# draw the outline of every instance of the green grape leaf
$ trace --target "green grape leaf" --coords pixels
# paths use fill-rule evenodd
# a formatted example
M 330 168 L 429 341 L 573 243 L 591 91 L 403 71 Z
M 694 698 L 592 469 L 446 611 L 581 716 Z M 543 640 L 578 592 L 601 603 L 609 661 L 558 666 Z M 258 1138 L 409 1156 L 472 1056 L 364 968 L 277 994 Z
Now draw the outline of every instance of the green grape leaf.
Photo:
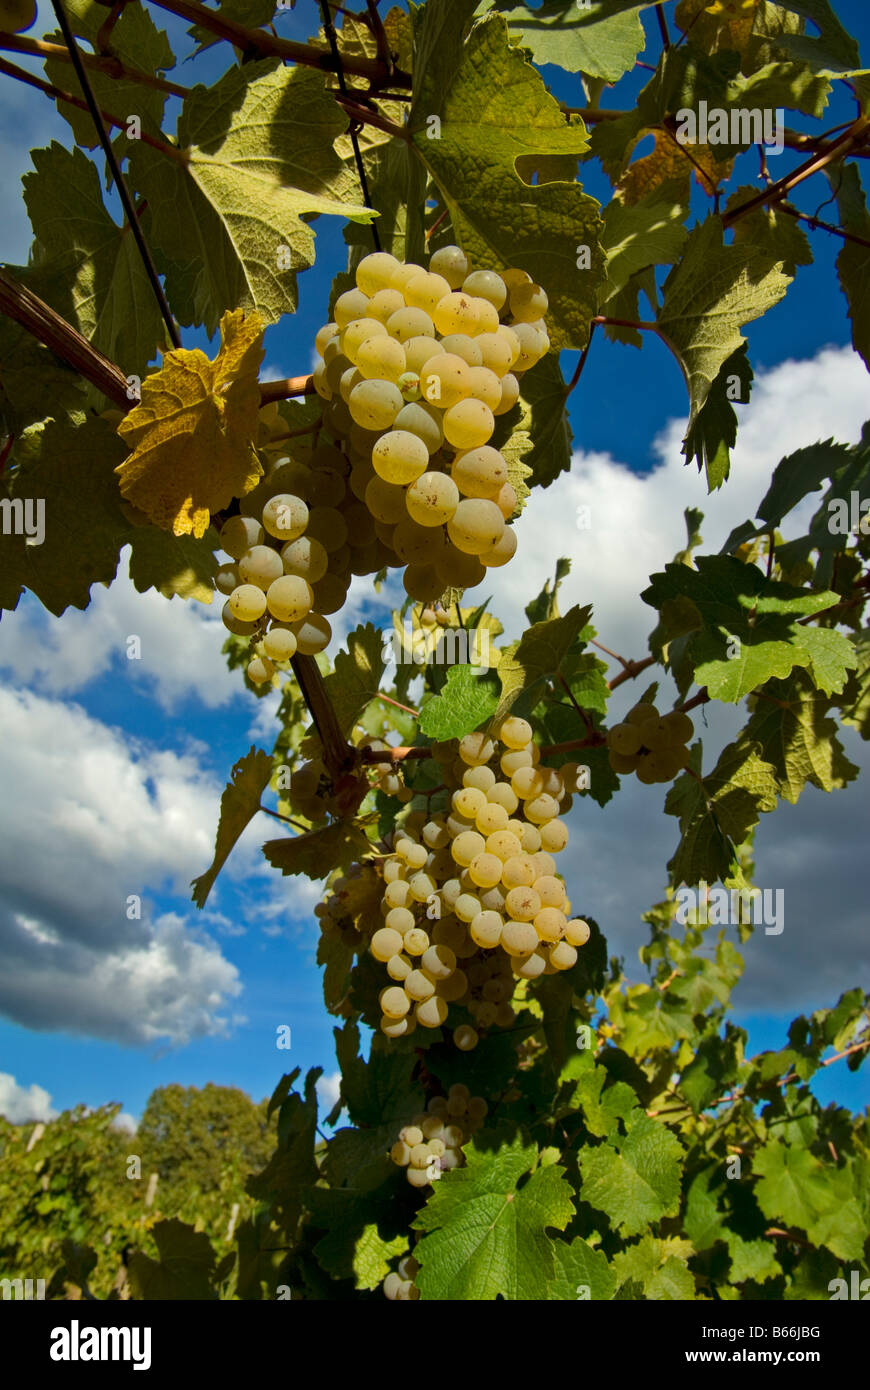
M 407 1238 L 401 1234 L 388 1241 L 380 1236 L 377 1225 L 368 1224 L 355 1242 L 353 1261 L 353 1270 L 356 1289 L 374 1290 L 382 1283 L 389 1271 L 389 1262 L 394 1258 L 404 1253 L 407 1248 Z
M 158 1221 L 149 1231 L 160 1253 L 157 1261 L 138 1250 L 131 1255 L 128 1266 L 131 1286 L 137 1298 L 150 1301 L 184 1300 L 189 1301 L 215 1300 L 218 1296 L 213 1284 L 217 1259 L 208 1236 L 177 1219 Z
M 68 607 L 87 608 L 93 583 L 111 583 L 116 574 L 120 548 L 128 539 L 131 528 L 121 512 L 115 464 L 124 457 L 125 449 L 108 423 L 90 416 L 77 426 L 49 420 L 45 427 L 33 426 L 25 436 L 26 454 L 15 473 L 0 482 L 4 505 L 4 532 L 6 511 L 16 519 L 15 530 L 4 535 L 0 549 L 0 607 L 15 609 L 23 586 L 32 591 L 49 611 L 59 617 Z
M 498 688 L 494 677 L 485 673 L 485 669 L 457 663 L 448 669 L 446 683 L 440 693 L 425 700 L 421 706 L 418 726 L 421 732 L 429 738 L 440 740 L 460 738 L 476 729 L 490 717 L 498 704 Z
M 77 328 L 103 354 L 120 365 L 125 375 L 144 376 L 158 349 L 170 346 L 161 314 L 134 241 L 127 228 L 118 226 L 104 205 L 97 166 L 78 149 L 66 150 L 54 140 L 49 147 L 30 152 L 35 171 L 23 174 L 25 204 L 34 230 L 35 244 L 30 266 L 15 269 L 16 276 Z M 146 208 L 144 227 L 147 238 L 149 215 Z
M 394 1136 L 412 1116 L 425 1106 L 419 1083 L 411 1082 L 417 1058 L 413 1052 L 399 1052 L 379 1035 L 374 1039 L 368 1061 L 359 1056 L 360 1036 L 357 1024 L 349 1020 L 342 1029 L 335 1028 L 336 1054 L 341 1072 L 341 1099 L 353 1124 L 363 1127 L 385 1124 L 394 1126 Z
M 336 652 L 333 671 L 323 680 L 327 696 L 336 714 L 342 734 L 347 737 L 367 705 L 377 694 L 386 665 L 383 654 L 384 639 L 380 630 L 370 623 L 359 626 L 347 635 L 346 648 Z
M 667 602 L 690 604 L 697 615 L 695 630 L 690 632 L 684 656 L 694 667 L 695 680 L 719 700 L 735 703 L 772 677 L 785 678 L 797 666 L 809 669 L 818 685 L 828 691 L 843 689 L 847 671 L 856 665 L 853 648 L 844 636 L 829 629 L 820 641 L 818 631 L 797 623 L 800 618 L 810 617 L 837 603 L 839 597 L 831 591 L 811 592 L 766 578 L 757 566 L 743 563 L 733 556 L 697 556 L 696 568 L 672 563 L 655 576 L 641 599 L 659 609 Z
M 639 17 L 640 4 L 626 8 L 620 13 L 608 16 L 604 4 L 577 5 L 576 0 L 548 0 L 534 8 L 524 4 L 516 6 L 509 0 L 502 0 L 497 6 L 524 46 L 531 49 L 536 64 L 553 63 L 569 71 L 614 82 L 633 67 L 637 56 L 644 49 L 645 37 Z
M 112 29 L 107 49 L 98 48 L 98 33 L 106 18 L 105 7 L 94 0 L 68 0 L 64 7 L 74 34 L 87 40 L 95 52 L 104 51 L 121 59 L 126 67 L 150 76 L 160 74 L 175 67 L 175 58 L 165 31 L 157 28 L 150 13 L 144 5 L 125 5 Z M 160 129 L 167 97 L 155 87 L 146 86 L 132 77 L 90 69 L 88 76 L 98 107 L 128 119 L 132 115 L 139 115 L 143 128 Z M 78 144 L 95 150 L 99 140 L 90 112 L 58 100 L 58 111 L 70 124 Z M 61 90 L 82 97 L 74 67 L 67 61 L 50 58 L 45 63 L 46 79 Z M 66 46 L 60 32 L 44 34 L 47 41 Z
M 837 444 L 831 439 L 799 450 L 783 459 L 774 470 L 769 488 L 757 510 L 757 516 L 772 529 L 778 527 L 785 516 L 810 492 L 818 491 L 825 480 L 832 478 L 852 461 L 853 452 L 848 446 Z
M 859 732 L 862 739 L 867 740 L 870 736 L 870 629 L 864 628 L 854 636 L 856 655 L 858 664 L 848 681 L 840 704 L 843 722 L 854 726 Z
M 668 277 L 664 289 L 664 300 L 657 319 L 659 332 L 679 362 L 687 384 L 690 401 L 689 431 L 703 406 L 723 364 L 746 342 L 738 329 L 761 316 L 784 296 L 791 278 L 782 273 L 782 265 L 752 245 L 724 245 L 721 220 L 712 215 L 690 233 L 682 259 Z
M 0 442 L 4 434 L 20 437 L 28 426 L 45 421 L 49 417 L 62 420 L 73 414 L 81 420 L 87 402 L 82 378 L 34 338 L 32 334 L 5 315 L 0 315 Z
M 427 0 L 426 4 L 412 9 L 413 45 L 413 98 L 410 115 L 410 125 L 442 112 L 445 94 L 462 59 L 466 31 L 479 0 Z
M 689 1241 L 677 1238 L 661 1239 L 648 1234 L 639 1241 L 629 1244 L 614 1257 L 613 1265 L 620 1287 L 634 1280 L 642 1286 L 645 1298 L 649 1300 L 693 1300 L 695 1296 L 695 1281 L 685 1261 L 696 1252 Z
M 560 617 L 557 598 L 562 581 L 567 577 L 571 569 L 571 560 L 562 556 L 556 562 L 553 581 L 547 580 L 541 592 L 526 606 L 524 611 L 530 625 L 546 620 Z
M 691 1063 L 683 1070 L 679 1084 L 680 1091 L 690 1103 L 695 1114 L 699 1114 L 709 1103 L 727 1090 L 727 1084 L 734 1076 L 740 1058 L 737 1042 L 733 1037 L 724 1038 L 714 1034 L 701 1039 Z
M 269 783 L 273 770 L 273 758 L 263 750 L 252 747 L 247 754 L 234 765 L 230 781 L 222 794 L 214 858 L 209 869 L 192 882 L 193 892 L 192 899 L 200 908 L 204 907 L 212 886 L 228 856 L 242 834 L 259 809 L 262 795 Z
M 798 62 L 808 64 L 816 71 L 828 76 L 843 77 L 863 72 L 857 43 L 841 25 L 828 0 L 781 0 L 782 7 L 810 21 L 819 30 L 818 35 L 784 33 L 777 38 L 777 44 L 795 57 Z
M 832 1167 L 831 1162 L 823 1162 L 807 1150 L 771 1139 L 753 1156 L 753 1173 L 758 1179 L 753 1188 L 755 1197 L 765 1216 L 805 1231 L 813 1243 L 827 1246 L 838 1257 L 845 1260 L 862 1260 L 864 1240 L 868 1233 L 868 1223 L 861 1211 L 851 1169 Z
M 270 24 L 275 16 L 276 0 L 219 0 L 219 16 L 252 29 L 260 28 Z M 194 24 L 186 32 L 198 41 L 197 53 L 201 52 L 221 40 L 213 30 Z
M 630 205 L 613 198 L 604 211 L 604 229 L 601 240 L 607 255 L 607 278 L 601 289 L 601 307 L 625 288 L 634 275 L 653 265 L 672 264 L 680 259 L 688 234 L 683 222 L 686 210 L 679 200 L 669 196 L 668 188 L 659 188 L 648 198 Z
M 810 686 L 806 676 L 796 673 L 788 681 L 770 681 L 761 693 L 771 698 L 759 698 L 754 712 L 741 737 L 741 741 L 760 748 L 761 757 L 773 767 L 780 796 L 794 805 L 807 782 L 826 792 L 841 789 L 857 777 L 859 769 L 847 759 L 837 736 L 837 725 L 828 715 L 829 702 Z
M 585 1148 L 578 1155 L 581 1178 L 580 1199 L 608 1216 L 613 1226 L 627 1236 L 638 1234 L 663 1217 L 677 1214 L 680 1196 L 682 1147 L 675 1135 L 662 1124 L 640 1113 L 626 1136 L 615 1145 L 607 1141 L 595 1149 Z
M 270 841 L 263 845 L 263 854 L 272 867 L 280 869 L 283 875 L 304 875 L 314 880 L 325 878 L 334 868 L 346 868 L 362 855 L 369 851 L 369 842 L 362 830 L 349 822 L 338 821 L 323 828 L 309 831 L 296 836 Z
M 587 1130 L 599 1137 L 605 1137 L 618 1133 L 620 1120 L 626 1120 L 637 1104 L 637 1096 L 632 1087 L 619 1080 L 604 1087 L 609 1080 L 607 1069 L 596 1062 L 587 1049 L 570 1058 L 560 1072 L 560 1081 L 575 1083 L 566 1101 L 571 1110 L 581 1110 Z
M 809 239 L 796 220 L 774 207 L 758 206 L 733 224 L 734 244 L 749 244 L 755 246 L 772 260 L 782 261 L 784 273 L 793 277 L 797 267 L 811 264 L 813 260 Z M 723 211 L 727 214 L 746 204 L 757 195 L 758 189 L 752 185 L 739 187 L 729 198 Z
M 208 604 L 212 603 L 214 595 L 213 579 L 217 566 L 214 552 L 220 547 L 217 533 L 211 528 L 202 538 L 175 536 L 156 526 L 131 526 L 129 536 L 130 549 L 129 574 L 138 592 L 143 592 L 153 587 L 169 599 L 174 595 Z
M 546 1296 L 547 1300 L 607 1301 L 613 1298 L 617 1285 L 617 1278 L 612 1265 L 603 1251 L 595 1249 L 579 1236 L 569 1243 L 557 1239 L 552 1242 L 551 1249 L 555 1264 L 555 1276 L 548 1282 Z
M 706 472 L 708 493 L 720 488 L 730 474 L 730 451 L 736 442 L 738 421 L 732 402 L 749 403 L 753 375 L 745 343 L 722 366 L 702 407 L 688 431 L 682 449 L 689 463 L 696 460 L 699 470 L 703 466 Z
M 500 722 L 519 697 L 547 677 L 558 671 L 562 660 L 580 632 L 591 618 L 591 606 L 581 608 L 576 604 L 565 616 L 538 623 L 528 628 L 519 642 L 505 649 L 498 667 L 498 673 L 501 684 L 501 697 L 496 714 L 496 722 Z
M 530 486 L 547 487 L 560 474 L 570 470 L 573 436 L 566 406 L 567 390 L 557 354 L 551 353 L 522 375 L 520 386 L 520 402 L 506 418 L 515 428 L 527 430 L 531 446 L 522 454 L 522 462 L 528 470 Z M 524 406 L 521 423 L 514 425 L 514 416 L 520 409 L 520 405 Z M 529 487 L 524 487 L 525 496 L 529 496 Z
M 516 160 L 523 155 L 579 155 L 588 148 L 585 129 L 577 117 L 567 119 L 522 50 L 511 46 L 507 26 L 500 16 L 491 14 L 474 27 L 464 47 L 461 60 L 446 82 L 439 134 L 427 123 L 422 109 L 411 119 L 410 130 L 416 151 L 428 169 L 450 211 L 455 236 L 476 261 L 496 269 L 514 265 L 528 270 L 545 288 L 549 298 L 548 324 L 554 347 L 582 347 L 588 339 L 589 321 L 597 310 L 597 289 L 604 273 L 604 256 L 598 243 L 601 229 L 598 203 L 573 182 L 548 182 L 530 187 L 517 175 Z M 589 269 L 579 269 L 581 247 L 588 247 Z
M 415 1280 L 423 1299 L 473 1299 L 478 1301 L 538 1299 L 555 1272 L 553 1243 L 546 1233 L 547 1228 L 564 1230 L 574 1210 L 563 1168 L 551 1162 L 542 1167 L 538 1148 L 517 1134 L 511 1137 L 484 1129 L 464 1149 L 467 1166 L 452 1171 L 435 1186 L 432 1196 L 416 1217 L 415 1225 L 426 1233 L 413 1250 L 422 1267 Z
M 824 75 L 813 73 L 802 63 L 774 61 L 763 65 L 749 76 L 738 74 L 728 85 L 728 104 L 732 109 L 758 111 L 774 110 L 778 108 L 795 109 L 820 120 L 828 103 L 831 84 Z M 742 148 L 748 148 L 748 141 Z
M 849 315 L 852 325 L 852 343 L 870 371 L 870 247 L 846 240 L 837 258 L 837 268 L 841 286 L 849 307 Z M 867 208 L 860 175 L 855 164 L 844 164 L 838 168 L 834 191 L 837 199 L 840 223 L 843 229 L 868 240 L 870 236 L 870 213 Z
M 761 814 L 776 809 L 777 785 L 774 768 L 759 755 L 758 744 L 745 742 L 729 744 L 722 752 L 714 771 L 699 782 L 687 772 L 676 781 L 665 801 L 665 813 L 679 817 L 682 838 L 679 846 L 668 866 L 673 884 L 723 881 L 731 876 L 736 866 L 736 846 L 742 844 Z
M 729 1278 L 732 1285 L 748 1282 L 762 1283 L 781 1274 L 782 1270 L 776 1258 L 775 1244 L 769 1239 L 745 1240 L 739 1233 L 726 1229 L 724 1235 L 731 1259 Z
M 325 75 L 316 71 L 271 59 L 232 67 L 213 87 L 195 86 L 186 98 L 178 122 L 177 143 L 185 159 L 173 160 L 140 141 L 130 151 L 132 181 L 150 205 L 154 246 L 164 254 L 167 293 L 181 324 L 202 324 L 212 336 L 223 312 L 230 308 L 256 309 L 268 324 L 297 309 L 296 273 L 314 263 L 314 233 L 308 218 L 321 212 L 368 223 L 375 214 L 352 200 L 359 195 L 355 177 L 333 148 L 333 141 L 346 127 L 346 119 L 326 86 Z

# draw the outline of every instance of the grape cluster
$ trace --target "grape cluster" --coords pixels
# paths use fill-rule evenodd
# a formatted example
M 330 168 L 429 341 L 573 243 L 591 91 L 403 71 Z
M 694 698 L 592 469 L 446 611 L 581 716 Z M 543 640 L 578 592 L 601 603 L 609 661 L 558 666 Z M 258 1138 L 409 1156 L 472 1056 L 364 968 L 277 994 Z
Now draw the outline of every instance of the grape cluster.
M 607 742 L 611 769 L 621 774 L 635 772 L 643 784 L 670 782 L 689 762 L 688 743 L 694 732 L 692 720 L 683 712 L 676 710 L 662 716 L 653 704 L 642 702 L 629 711 L 624 722 L 614 726 L 608 731 Z
M 570 918 L 570 904 L 553 856 L 566 847 L 569 833 L 558 812 L 569 810 L 577 778 L 576 764 L 558 770 L 541 767 L 539 751 L 526 720 L 510 715 L 498 730 L 503 752 L 483 733 L 468 734 L 459 742 L 432 745 L 446 784 L 454 786 L 449 810 L 428 817 L 421 811 L 407 815 L 383 864 L 383 925 L 372 934 L 369 949 L 393 982 L 380 991 L 381 1031 L 388 1037 L 408 1036 L 419 1025 L 434 1028 L 446 1023 L 451 1002 L 465 1008 L 475 1024 L 460 1023 L 453 1031 L 453 1041 L 462 1052 L 476 1047 L 481 1029 L 510 1026 L 516 1017 L 510 1002 L 518 981 L 572 968 L 591 931 L 585 920 Z
M 472 1097 L 467 1086 L 459 1082 L 449 1088 L 448 1095 L 430 1098 L 426 1111 L 416 1116 L 409 1125 L 404 1127 L 390 1150 L 390 1159 L 397 1165 L 405 1169 L 408 1182 L 416 1188 L 423 1188 L 438 1180 L 442 1172 L 461 1166 L 464 1160 L 461 1150 L 473 1132 L 481 1126 L 488 1111 L 487 1101 L 479 1097 Z
M 356 270 L 356 287 L 340 295 L 334 305 L 335 319 L 317 332 L 314 387 L 325 403 L 324 423 L 337 441 L 336 455 L 348 463 L 347 486 L 362 505 L 368 547 L 381 564 L 404 568 L 404 586 L 410 597 L 428 604 L 450 588 L 471 588 L 483 579 L 486 567 L 505 565 L 516 551 L 516 535 L 509 523 L 518 505 L 503 455 L 489 444 L 498 416 L 509 412 L 519 397 L 519 377 L 550 349 L 544 319 L 548 297 L 524 270 L 473 270 L 468 255 L 452 245 L 434 253 L 427 269 L 380 252 L 363 257 Z M 331 550 L 329 573 L 339 578 L 343 561 L 344 535 Z
M 400 1260 L 397 1267 L 397 1271 L 391 1271 L 384 1280 L 382 1285 L 385 1296 L 390 1300 L 409 1301 L 418 1300 L 420 1296 L 419 1291 L 413 1281 L 420 1268 L 419 1262 L 412 1255 L 407 1255 Z
M 310 514 L 304 499 L 276 488 L 261 503 L 260 516 L 238 514 L 227 519 L 220 532 L 220 545 L 231 561 L 220 566 L 215 579 L 218 590 L 228 596 L 222 613 L 223 623 L 232 634 L 251 636 L 253 655 L 247 667 L 248 678 L 257 686 L 270 681 L 278 666 L 289 661 L 297 652 L 312 655 L 325 649 L 331 637 L 331 628 L 325 616 L 315 610 L 314 583 L 326 573 L 326 550 L 308 531 Z

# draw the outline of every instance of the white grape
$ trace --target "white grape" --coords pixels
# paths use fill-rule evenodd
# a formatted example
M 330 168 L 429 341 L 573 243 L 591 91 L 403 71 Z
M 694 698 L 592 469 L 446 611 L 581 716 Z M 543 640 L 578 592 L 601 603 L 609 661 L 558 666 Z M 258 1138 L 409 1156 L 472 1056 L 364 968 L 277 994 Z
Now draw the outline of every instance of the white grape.
M 405 403 L 400 391 L 394 383 L 381 379 L 364 380 L 355 387 L 351 394 L 348 404 L 350 414 L 355 423 L 366 429 L 380 432 L 390 428 L 399 412 Z
M 274 579 L 278 578 L 283 571 L 280 555 L 268 545 L 258 545 L 251 548 L 239 561 L 239 573 L 243 583 L 257 585 L 265 592 Z
M 271 584 L 265 597 L 271 615 L 280 621 L 294 622 L 305 617 L 309 612 L 313 603 L 313 594 L 310 584 L 303 578 L 293 575 L 283 575 Z
M 264 538 L 263 528 L 255 518 L 239 515 L 228 519 L 220 530 L 220 548 L 237 562 L 253 546 L 261 543 Z
M 429 267 L 430 271 L 441 275 L 445 278 L 453 290 L 459 289 L 471 271 L 471 258 L 457 246 L 449 245 L 434 252 L 430 259 Z
M 332 637 L 332 631 L 331 626 L 323 615 L 317 612 L 311 611 L 301 620 L 294 623 L 292 629 L 297 641 L 298 650 L 301 655 L 316 655 L 327 647 Z
M 496 310 L 500 310 L 506 301 L 508 292 L 504 281 L 500 275 L 493 271 L 487 270 L 471 271 L 463 282 L 462 287 L 463 291 L 471 295 L 485 299 L 494 306 Z
M 443 473 L 427 470 L 415 480 L 407 490 L 404 497 L 408 515 L 421 526 L 428 527 L 440 526 L 452 518 L 460 501 L 459 490 L 451 477 Z
M 302 499 L 291 494 L 281 494 L 271 497 L 264 507 L 262 515 L 263 525 L 270 535 L 283 541 L 294 540 L 305 531 L 309 517 L 307 505 Z
M 306 535 L 286 544 L 281 551 L 284 573 L 298 576 L 307 580 L 309 584 L 314 585 L 326 575 L 329 565 L 328 552 L 319 541 Z
M 249 584 L 242 584 L 231 593 L 228 600 L 230 610 L 234 617 L 244 622 L 256 622 L 266 612 L 267 597 L 259 587 Z
M 429 459 L 429 451 L 425 443 L 416 435 L 407 430 L 395 429 L 381 436 L 372 451 L 372 463 L 376 473 L 386 482 L 405 485 L 414 482 L 426 470 Z
M 393 275 L 400 265 L 396 257 L 384 252 L 376 252 L 363 257 L 356 269 L 356 283 L 365 295 L 371 295 L 390 286 Z
M 294 633 L 286 628 L 272 627 L 266 635 L 263 641 L 263 646 L 266 656 L 275 661 L 286 661 L 296 654 L 297 646 L 297 641 Z
M 494 427 L 494 418 L 491 409 L 481 400 L 468 398 L 447 409 L 443 419 L 444 434 L 449 443 L 458 449 L 474 449 L 485 444 L 492 434 Z

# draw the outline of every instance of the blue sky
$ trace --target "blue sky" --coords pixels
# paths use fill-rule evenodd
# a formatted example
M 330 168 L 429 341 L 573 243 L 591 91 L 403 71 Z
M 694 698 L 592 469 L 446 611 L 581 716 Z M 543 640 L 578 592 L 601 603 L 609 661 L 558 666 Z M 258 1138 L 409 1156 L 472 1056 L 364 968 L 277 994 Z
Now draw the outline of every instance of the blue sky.
M 8 946 L 0 993 L 0 1110 L 22 1119 L 42 1108 L 117 1101 L 138 1117 L 153 1087 L 170 1082 L 235 1084 L 259 1099 L 290 1066 L 335 1068 L 331 1020 L 321 1002 L 313 889 L 267 872 L 257 848 L 276 828 L 260 816 L 237 849 L 202 915 L 191 904 L 186 884 L 209 864 L 220 793 L 233 762 L 254 743 L 272 747 L 275 700 L 255 701 L 223 667 L 217 612 L 132 591 L 123 562 L 112 590 L 97 589 L 88 612 L 51 620 L 29 596 L 0 625 L 0 783 L 11 792 L 1 813 L 0 930 Z M 601 640 L 626 655 L 642 655 L 650 622 L 636 594 L 681 544 L 683 506 L 702 506 L 706 547 L 715 551 L 734 524 L 752 514 L 781 455 L 821 437 L 857 438 L 870 401 L 865 370 L 850 348 L 845 307 L 833 273 L 839 240 L 811 232 L 815 260 L 782 303 L 746 333 L 756 378 L 728 486 L 712 499 L 679 456 L 687 406 L 681 374 L 661 343 L 649 337 L 641 354 L 598 337 L 570 409 L 577 453 L 571 474 L 534 498 L 518 527 L 520 554 L 487 588 L 511 638 L 521 632 L 523 605 L 540 587 L 560 553 L 574 560 L 564 600 L 594 602 Z M 737 992 L 735 1020 L 750 1031 L 751 1051 L 785 1045 L 785 1027 L 795 1013 L 834 1003 L 841 990 L 870 979 L 866 902 L 854 871 L 866 839 L 867 793 L 863 781 L 829 798 L 812 790 L 758 830 L 758 883 L 786 888 L 787 929 L 781 938 L 755 938 L 746 949 L 747 975 Z M 676 825 L 661 815 L 662 790 L 633 785 L 601 812 L 586 803 L 571 813 L 572 845 L 563 857 L 574 900 L 597 919 L 634 978 L 642 978 L 635 952 L 647 936 L 638 914 L 661 896 Z M 274 376 L 307 372 L 314 333 L 323 321 L 332 275 L 345 264 L 340 221 L 319 219 L 315 268 L 300 277 L 300 313 L 268 330 L 266 363 Z M 6 79 L 0 86 L 0 167 L 10 203 L 32 145 L 72 141 L 68 126 L 45 98 Z M 839 1063 L 813 1083 L 819 1097 L 859 1108 L 870 1100 L 866 1070 L 853 1076 Z M 334 645 L 359 620 L 388 621 L 387 607 L 357 580 Z M 26 261 L 29 242 L 22 208 L 9 207 L 0 250 L 5 262 Z M 303 39 L 316 27 L 317 5 L 302 1 L 275 21 L 279 33 Z M 178 82 L 213 81 L 225 59 L 214 50 L 175 70 Z M 732 710 L 710 711 L 706 763 L 739 727 Z M 842 21 L 870 48 L 870 25 L 863 0 L 837 0 Z M 543 70 L 557 97 L 581 105 L 580 82 L 557 69 Z M 184 24 L 154 9 L 181 54 L 189 48 Z M 128 924 L 122 905 L 130 892 L 145 899 L 144 923 Z M 572 518 L 581 501 L 593 508 L 593 532 L 578 534 Z M 134 631 L 144 638 L 141 664 L 124 659 L 124 638 Z M 846 753 L 866 770 L 870 758 L 849 729 Z M 828 125 L 850 115 L 852 102 L 834 97 Z M 276 1052 L 276 1027 L 291 1026 L 291 1052 Z M 37 34 L 55 27 L 50 6 L 41 3 Z M 754 182 L 756 161 L 745 155 L 741 182 Z M 591 177 L 587 191 L 606 197 L 604 181 Z M 185 331 L 185 346 L 205 345 L 204 335 Z M 775 172 L 792 167 L 786 151 Z M 569 373 L 577 355 L 563 354 Z

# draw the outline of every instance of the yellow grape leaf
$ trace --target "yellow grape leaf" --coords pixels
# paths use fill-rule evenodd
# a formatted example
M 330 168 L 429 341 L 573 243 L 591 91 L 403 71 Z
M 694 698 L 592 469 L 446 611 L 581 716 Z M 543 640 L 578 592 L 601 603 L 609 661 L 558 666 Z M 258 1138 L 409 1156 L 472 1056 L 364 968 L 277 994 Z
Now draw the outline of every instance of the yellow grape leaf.
M 225 313 L 220 321 L 221 347 L 213 362 L 200 350 L 177 349 L 165 353 L 161 368 L 144 379 L 140 402 L 118 426 L 118 433 L 134 451 L 118 468 L 122 495 L 147 514 L 151 522 L 176 535 L 204 536 L 213 513 L 253 488 L 262 472 L 254 448 L 260 404 L 258 373 L 263 357 L 263 321 L 257 314 L 236 310 Z
M 637 144 L 645 135 L 653 133 L 655 144 L 653 151 L 637 160 L 624 173 L 616 190 L 624 203 L 631 206 L 649 196 L 664 184 L 674 180 L 679 181 L 681 194 L 684 201 L 689 197 L 693 168 L 698 182 L 707 194 L 712 196 L 719 181 L 729 177 L 733 161 L 715 162 L 710 145 L 693 144 L 690 151 L 667 132 L 660 130 L 642 131 Z

